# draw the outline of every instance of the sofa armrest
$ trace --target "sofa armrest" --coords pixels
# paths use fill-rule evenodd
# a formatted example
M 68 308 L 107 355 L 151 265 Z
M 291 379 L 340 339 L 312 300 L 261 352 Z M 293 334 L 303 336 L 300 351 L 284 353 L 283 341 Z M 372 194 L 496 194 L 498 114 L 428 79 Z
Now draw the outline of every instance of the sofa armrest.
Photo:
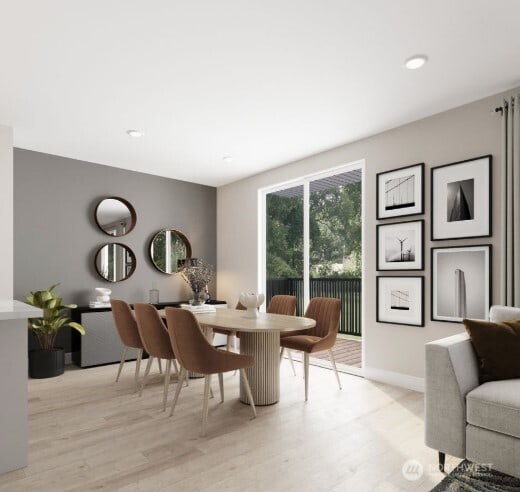
M 466 428 L 466 403 L 465 398 L 468 393 L 479 385 L 478 368 L 477 359 L 470 340 L 467 334 L 461 334 L 431 342 L 426 344 L 425 412 L 425 439 L 426 445 L 436 450 L 456 457 L 465 458 L 466 444 L 465 434 Z

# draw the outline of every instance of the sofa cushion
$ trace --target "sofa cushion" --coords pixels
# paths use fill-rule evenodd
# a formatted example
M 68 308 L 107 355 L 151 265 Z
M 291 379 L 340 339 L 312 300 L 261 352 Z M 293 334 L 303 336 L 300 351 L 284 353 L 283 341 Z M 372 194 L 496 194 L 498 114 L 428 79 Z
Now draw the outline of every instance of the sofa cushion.
M 488 382 L 479 386 L 467 394 L 466 398 L 467 408 L 467 422 L 476 426 L 519 438 L 520 438 L 520 379 Z
M 520 320 L 505 321 L 498 323 L 481 321 L 468 319 L 463 320 L 466 330 L 470 337 L 478 359 L 479 365 L 479 378 L 481 383 L 497 380 L 520 378 Z

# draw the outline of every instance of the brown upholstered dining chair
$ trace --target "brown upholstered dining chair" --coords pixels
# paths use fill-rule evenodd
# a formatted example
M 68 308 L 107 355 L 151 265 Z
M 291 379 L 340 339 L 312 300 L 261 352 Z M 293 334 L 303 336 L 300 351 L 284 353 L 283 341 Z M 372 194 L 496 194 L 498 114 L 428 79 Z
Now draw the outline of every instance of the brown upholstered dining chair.
M 233 331 L 225 330 L 217 328 L 213 328 L 213 335 L 218 334 L 224 335 L 227 337 L 226 350 L 228 350 L 229 352 L 232 337 L 234 337 L 235 342 L 239 335 L 236 331 Z M 244 306 L 238 301 L 236 306 L 235 309 L 238 310 L 246 310 L 246 307 Z M 234 348 L 236 351 L 236 344 L 234 344 Z
M 295 316 L 296 312 L 297 300 L 296 296 L 286 295 L 274 295 L 271 299 L 267 308 L 266 312 L 269 313 L 289 315 Z M 292 368 L 293 374 L 296 375 L 294 364 L 290 350 L 287 350 L 287 354 Z M 292 332 L 281 332 L 280 337 L 288 336 L 292 334 Z M 282 346 L 280 354 L 280 360 L 283 358 L 284 349 Z
M 133 348 L 138 350 L 134 377 L 136 390 L 137 390 L 140 367 L 143 351 L 143 345 L 139 334 L 136 320 L 129 305 L 125 301 L 112 299 L 110 302 L 113 316 L 117 331 L 122 343 L 124 346 L 116 378 L 116 382 L 118 382 L 124 364 L 126 360 L 127 353 L 129 348 Z
M 167 360 L 164 374 L 163 409 L 165 412 L 172 362 L 178 375 L 178 370 L 173 349 L 167 330 L 155 306 L 149 304 L 139 303 L 135 303 L 134 308 L 139 332 L 144 348 L 149 355 L 149 357 L 139 394 L 141 396 L 146 383 L 152 362 L 154 358 L 163 359 Z M 178 385 L 182 385 L 183 379 L 179 378 Z
M 339 326 L 341 310 L 341 299 L 331 298 L 316 297 L 311 299 L 304 316 L 316 320 L 316 326 L 309 330 L 303 330 L 300 332 L 293 332 L 287 336 L 281 337 L 280 344 L 282 348 L 302 351 L 304 356 L 305 398 L 306 402 L 308 398 L 309 362 L 309 354 L 315 353 L 327 350 L 334 370 L 339 387 L 341 390 L 341 384 L 332 350 L 331 350 L 335 343 Z
M 182 381 L 186 370 L 204 374 L 205 378 L 202 423 L 202 437 L 206 434 L 207 425 L 209 392 L 212 374 L 218 374 L 221 398 L 222 403 L 224 401 L 223 378 L 223 373 L 229 371 L 240 370 L 243 382 L 251 407 L 254 417 L 256 417 L 256 410 L 245 369 L 253 366 L 255 359 L 251 356 L 238 354 L 231 352 L 216 349 L 209 343 L 201 330 L 198 322 L 192 312 L 179 308 L 167 307 L 165 311 L 167 320 L 168 332 L 176 355 L 181 367 L 180 381 Z M 170 416 L 173 414 L 182 386 L 182 384 L 176 386 L 176 391 L 171 407 Z

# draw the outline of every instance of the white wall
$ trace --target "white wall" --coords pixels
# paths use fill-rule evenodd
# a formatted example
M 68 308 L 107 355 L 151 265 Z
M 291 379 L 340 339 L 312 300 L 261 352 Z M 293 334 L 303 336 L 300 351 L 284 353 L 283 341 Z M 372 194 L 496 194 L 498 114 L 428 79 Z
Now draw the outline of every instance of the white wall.
M 10 127 L 0 125 L 0 228 L 1 232 L 0 249 L 0 300 L 4 299 L 12 299 L 13 295 L 13 133 Z
M 364 208 L 366 219 L 365 227 L 366 241 L 364 275 L 366 294 L 364 328 L 365 352 L 365 367 L 367 374 L 375 379 L 385 379 L 419 388 L 424 374 L 424 344 L 429 341 L 451 335 L 464 330 L 461 324 L 430 321 L 430 247 L 469 244 L 493 243 L 493 303 L 500 300 L 499 262 L 500 248 L 500 213 L 501 117 L 492 110 L 502 103 L 503 93 L 352 143 L 219 188 L 217 198 L 218 298 L 234 303 L 239 292 L 246 289 L 256 290 L 258 283 L 258 253 L 257 190 L 261 188 L 340 165 L 366 159 Z M 416 217 L 425 219 L 425 308 L 426 324 L 424 328 L 376 323 L 375 309 L 376 287 L 376 173 L 420 162 L 425 162 L 425 193 L 426 215 Z M 430 242 L 430 167 L 441 165 L 485 154 L 493 154 L 493 237 L 475 240 Z

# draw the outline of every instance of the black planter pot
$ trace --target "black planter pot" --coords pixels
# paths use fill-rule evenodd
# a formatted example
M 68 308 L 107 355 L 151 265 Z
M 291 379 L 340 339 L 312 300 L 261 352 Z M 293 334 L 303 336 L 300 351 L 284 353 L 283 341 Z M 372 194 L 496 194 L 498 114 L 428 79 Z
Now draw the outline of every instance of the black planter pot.
M 64 373 L 64 349 L 60 348 L 56 348 L 51 350 L 33 350 L 29 351 L 29 377 L 38 379 L 55 377 Z

